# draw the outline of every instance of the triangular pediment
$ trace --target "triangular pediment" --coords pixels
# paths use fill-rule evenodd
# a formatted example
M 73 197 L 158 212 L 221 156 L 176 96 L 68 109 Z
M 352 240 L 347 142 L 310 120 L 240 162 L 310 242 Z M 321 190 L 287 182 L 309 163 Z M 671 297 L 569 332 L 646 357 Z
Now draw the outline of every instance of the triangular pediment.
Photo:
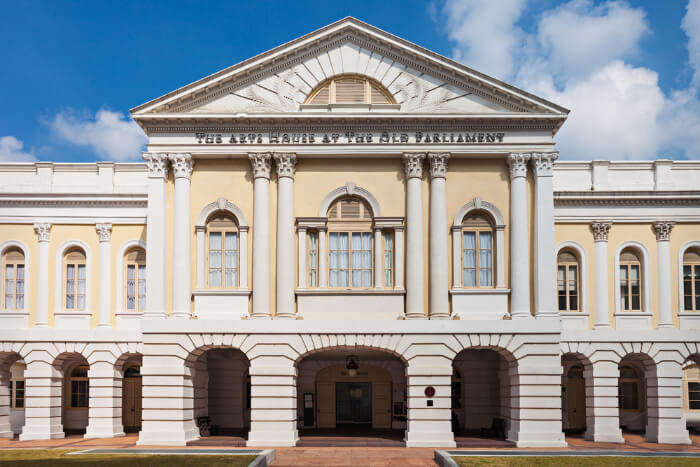
M 470 69 L 462 65 L 352 18 L 347 18 L 319 30 L 226 69 L 131 110 L 134 116 L 148 114 L 187 114 L 191 115 L 284 114 L 300 112 L 313 89 L 327 79 L 341 75 L 359 75 L 371 78 L 383 86 L 397 103 L 392 110 L 400 113 L 431 114 L 498 114 L 511 113 L 565 115 L 568 111 L 556 105 Z

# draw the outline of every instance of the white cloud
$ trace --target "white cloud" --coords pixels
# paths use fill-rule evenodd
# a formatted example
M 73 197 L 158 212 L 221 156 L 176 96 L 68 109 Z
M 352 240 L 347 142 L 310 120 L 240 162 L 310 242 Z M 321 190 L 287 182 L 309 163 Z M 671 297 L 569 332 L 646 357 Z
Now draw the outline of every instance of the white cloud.
M 105 109 L 101 109 L 95 114 L 94 118 L 77 116 L 73 111 L 60 112 L 50 122 L 51 128 L 61 137 L 68 142 L 82 146 L 88 146 L 100 156 L 110 160 L 122 161 L 139 158 L 142 146 L 146 144 L 147 138 L 137 124 L 119 112 L 115 112 Z
M 608 1 L 596 5 L 589 0 L 573 0 L 543 13 L 536 20 L 532 32 L 526 33 L 516 26 L 525 8 L 520 8 L 516 17 L 507 19 L 513 31 L 505 31 L 506 36 L 521 37 L 520 47 L 508 52 L 511 75 L 507 75 L 520 87 L 571 109 L 568 120 L 556 136 L 562 159 L 651 159 L 665 156 L 664 151 L 677 151 L 689 158 L 700 158 L 700 104 L 695 86 L 700 85 L 700 0 L 690 0 L 682 26 L 688 37 L 689 62 L 695 71 L 694 85 L 665 94 L 658 84 L 658 74 L 652 70 L 627 63 L 639 50 L 640 41 L 649 31 L 646 13 L 640 8 L 632 8 L 626 2 Z M 469 7 L 473 0 L 447 0 L 444 10 L 449 37 L 456 42 L 455 58 L 463 58 L 468 66 L 480 67 L 469 61 L 470 55 L 458 55 L 479 46 L 481 38 L 468 34 L 454 35 L 452 31 L 459 31 L 471 24 L 480 24 L 479 9 L 465 15 L 462 10 Z M 508 70 L 501 56 L 488 63 L 488 56 L 484 56 L 481 70 L 488 73 L 490 69 Z
M 515 25 L 522 13 L 527 0 L 504 0 L 494 1 L 472 0 L 448 0 L 445 5 L 445 13 L 447 21 L 446 30 L 449 38 L 456 43 L 453 52 L 454 58 L 477 70 L 502 79 L 508 79 L 515 70 L 514 55 L 521 46 L 524 34 L 522 30 Z
M 687 5 L 686 14 L 682 21 L 682 28 L 689 39 L 688 43 L 689 59 L 690 64 L 695 71 L 694 77 L 694 81 L 695 86 L 700 86 L 700 0 L 690 0 Z
M 548 59 L 552 72 L 565 78 L 574 78 L 581 77 L 607 64 L 611 61 L 627 58 L 638 52 L 639 41 L 649 30 L 644 10 L 629 7 L 626 3 L 614 2 L 606 3 L 596 6 L 589 0 L 575 0 L 542 14 L 537 30 L 537 41 Z
M 4 136 L 0 138 L 0 162 L 22 162 L 35 161 L 36 159 L 32 154 L 23 150 L 23 142 L 12 136 Z

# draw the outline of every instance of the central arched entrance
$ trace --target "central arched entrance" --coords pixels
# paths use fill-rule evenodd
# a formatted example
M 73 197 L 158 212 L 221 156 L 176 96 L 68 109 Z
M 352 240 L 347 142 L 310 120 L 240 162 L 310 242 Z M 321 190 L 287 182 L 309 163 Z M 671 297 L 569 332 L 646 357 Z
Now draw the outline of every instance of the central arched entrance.
M 298 363 L 297 389 L 298 393 L 298 415 L 300 434 L 299 446 L 329 446 L 352 445 L 369 442 L 375 445 L 403 445 L 403 437 L 406 426 L 406 383 L 405 364 L 397 357 L 387 352 L 355 349 L 334 349 L 309 355 Z

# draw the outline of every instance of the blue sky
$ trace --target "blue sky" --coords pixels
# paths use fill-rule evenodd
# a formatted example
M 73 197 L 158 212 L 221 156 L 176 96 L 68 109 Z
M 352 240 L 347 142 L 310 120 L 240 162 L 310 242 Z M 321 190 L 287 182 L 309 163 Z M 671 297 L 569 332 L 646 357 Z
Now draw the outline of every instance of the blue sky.
M 128 109 L 202 77 L 349 15 L 571 108 L 573 115 L 558 137 L 562 159 L 650 159 L 661 157 L 700 159 L 700 119 L 698 94 L 700 59 L 700 5 L 698 0 L 636 1 L 477 0 L 312 2 L 196 2 L 192 1 L 56 2 L 4 1 L 0 25 L 0 59 L 3 65 L 0 81 L 0 161 L 34 159 L 60 161 L 139 160 L 143 137 L 128 118 Z

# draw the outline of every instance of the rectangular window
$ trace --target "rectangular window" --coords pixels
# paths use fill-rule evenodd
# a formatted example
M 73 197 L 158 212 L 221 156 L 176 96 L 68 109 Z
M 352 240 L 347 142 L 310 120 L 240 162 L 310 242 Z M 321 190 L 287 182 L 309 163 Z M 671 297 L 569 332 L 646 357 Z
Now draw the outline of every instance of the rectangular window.
M 476 232 L 463 232 L 463 284 L 467 287 L 472 287 L 476 286 Z
M 82 379 L 78 380 L 71 380 L 71 408 L 87 408 L 89 399 L 89 388 L 87 379 Z
M 489 287 L 492 283 L 492 232 L 479 232 L 479 280 L 480 286 Z
M 318 287 L 318 236 L 317 232 L 308 232 L 308 277 L 309 287 Z
M 393 236 L 389 231 L 384 234 L 384 282 L 386 287 L 393 287 Z
M 558 303 L 558 307 L 560 311 L 567 311 L 566 274 L 566 266 L 560 265 L 557 271 L 557 285 Z
M 622 310 L 629 311 L 641 311 L 640 290 L 640 266 L 637 264 L 625 264 L 620 266 L 620 294 Z
M 222 232 L 211 232 L 209 235 L 209 287 L 221 287 L 221 282 L 222 260 L 221 256 L 222 236 Z
M 138 301 L 139 310 L 141 311 L 145 310 L 146 306 L 146 265 L 138 265 Z
M 373 282 L 372 275 L 373 270 L 372 253 L 372 232 L 330 232 L 329 237 L 329 287 L 345 287 L 362 288 L 371 287 Z
M 127 310 L 136 310 L 136 265 L 132 264 L 127 265 Z
M 578 311 L 578 296 L 577 292 L 578 290 L 577 265 L 568 265 L 568 282 L 569 304 L 569 311 Z
M 13 264 L 8 264 L 5 268 L 5 309 L 14 309 L 14 305 L 15 279 L 15 268 Z
M 693 295 L 692 288 L 693 276 L 692 272 L 693 268 L 691 265 L 683 265 L 683 277 L 684 299 L 684 309 L 688 311 L 693 310 Z
M 12 407 L 14 409 L 24 409 L 25 406 L 24 402 L 25 398 L 25 380 L 13 380 L 10 385 L 11 393 L 10 395 Z
M 225 232 L 225 248 L 224 252 L 225 264 L 225 286 L 230 288 L 237 286 L 238 282 L 237 266 L 238 262 L 237 253 L 237 245 L 238 241 L 236 232 Z
M 688 382 L 688 391 L 689 409 L 694 410 L 700 410 L 700 382 Z

